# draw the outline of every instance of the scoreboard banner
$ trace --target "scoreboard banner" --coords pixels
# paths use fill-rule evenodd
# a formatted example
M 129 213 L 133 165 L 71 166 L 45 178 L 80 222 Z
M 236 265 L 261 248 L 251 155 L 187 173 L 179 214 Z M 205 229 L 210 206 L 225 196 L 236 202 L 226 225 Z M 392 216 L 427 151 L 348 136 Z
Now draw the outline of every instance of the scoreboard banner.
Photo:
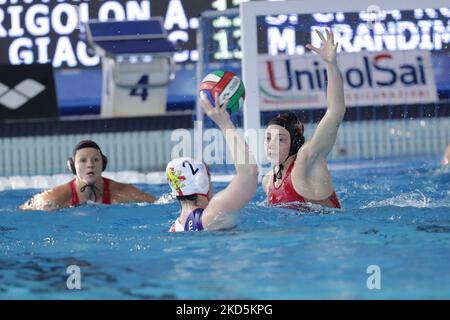
M 198 61 L 198 53 L 196 46 L 196 33 L 199 23 L 199 13 L 208 10 L 225 10 L 229 7 L 236 7 L 240 1 L 233 2 L 224 0 L 200 0 L 196 1 L 178 0 L 136 1 L 90 1 L 74 0 L 70 1 L 28 0 L 0 0 L 0 63 L 9 64 L 52 63 L 54 68 L 71 68 L 90 67 L 99 65 L 99 57 L 95 56 L 79 38 L 81 23 L 93 18 L 102 21 L 112 19 L 120 21 L 129 20 L 146 20 L 152 17 L 162 17 L 164 21 L 164 26 L 168 33 L 168 39 L 176 44 L 178 50 L 174 57 L 176 62 L 182 63 Z

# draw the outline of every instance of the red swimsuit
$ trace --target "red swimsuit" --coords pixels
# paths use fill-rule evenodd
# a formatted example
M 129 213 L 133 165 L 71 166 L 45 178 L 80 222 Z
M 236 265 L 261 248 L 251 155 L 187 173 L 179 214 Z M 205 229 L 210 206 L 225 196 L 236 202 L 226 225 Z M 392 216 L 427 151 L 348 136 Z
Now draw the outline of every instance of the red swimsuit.
M 306 202 L 305 198 L 296 192 L 292 183 L 291 176 L 291 172 L 294 166 L 295 161 L 293 161 L 287 171 L 283 181 L 279 187 L 275 187 L 273 179 L 271 180 L 268 192 L 268 200 L 269 204 L 275 204 L 295 202 Z M 335 208 L 342 208 L 335 192 L 334 192 L 324 201 L 329 200 L 334 207 Z
M 101 178 L 103 179 L 103 187 L 102 204 L 111 204 L 110 185 L 110 180 L 105 178 Z M 67 184 L 70 186 L 72 195 L 71 202 L 71 206 L 76 206 L 80 204 L 76 189 L 76 181 L 75 179 L 71 181 Z

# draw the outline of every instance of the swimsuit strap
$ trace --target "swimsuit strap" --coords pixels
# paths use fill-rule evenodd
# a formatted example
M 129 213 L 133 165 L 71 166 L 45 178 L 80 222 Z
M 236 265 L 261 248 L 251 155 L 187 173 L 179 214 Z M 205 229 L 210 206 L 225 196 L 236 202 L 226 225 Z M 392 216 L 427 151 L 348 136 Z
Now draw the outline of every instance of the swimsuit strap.
M 111 204 L 111 203 L 110 180 L 106 178 L 103 178 L 103 188 L 102 203 L 105 204 Z M 80 204 L 76 189 L 76 179 L 74 179 L 68 183 L 71 190 L 71 206 L 75 206 Z
M 111 204 L 111 200 L 110 185 L 110 180 L 106 178 L 103 178 L 103 190 L 102 203 L 105 204 Z
M 71 189 L 71 206 L 75 206 L 80 204 L 76 189 L 76 179 L 74 179 L 68 183 Z

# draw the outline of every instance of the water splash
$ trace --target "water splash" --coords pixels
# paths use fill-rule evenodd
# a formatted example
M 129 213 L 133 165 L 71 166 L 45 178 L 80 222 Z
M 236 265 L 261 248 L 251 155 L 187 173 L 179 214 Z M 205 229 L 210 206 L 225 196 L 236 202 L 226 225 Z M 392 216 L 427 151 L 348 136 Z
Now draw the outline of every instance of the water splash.
M 176 198 L 173 194 L 169 193 L 165 193 L 167 194 L 163 194 L 153 203 L 158 205 L 174 203 L 176 199 Z
M 409 192 L 393 197 L 384 200 L 378 201 L 372 201 L 367 204 L 362 206 L 361 209 L 362 209 L 391 206 L 404 207 L 427 208 L 429 208 L 433 206 L 431 199 L 424 194 L 419 190 L 414 190 L 416 191 Z

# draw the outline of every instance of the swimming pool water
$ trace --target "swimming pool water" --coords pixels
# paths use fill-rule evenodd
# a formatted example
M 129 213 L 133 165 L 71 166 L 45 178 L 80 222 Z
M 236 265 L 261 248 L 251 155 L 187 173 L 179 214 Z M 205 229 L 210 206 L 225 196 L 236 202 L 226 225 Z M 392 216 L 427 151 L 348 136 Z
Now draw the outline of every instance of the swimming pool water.
M 16 208 L 37 190 L 8 190 L 0 192 L 0 299 L 366 299 L 450 299 L 450 170 L 439 167 L 439 158 L 423 158 L 353 162 L 349 165 L 335 164 L 332 173 L 336 190 L 343 206 L 343 210 L 318 210 L 308 213 L 298 213 L 287 209 L 265 207 L 261 186 L 250 204 L 240 212 L 236 228 L 226 231 L 171 234 L 166 231 L 177 216 L 178 204 L 174 202 L 157 205 L 130 204 L 109 206 L 91 205 L 51 212 L 21 212 Z M 81 269 L 81 290 L 68 290 L 66 268 L 75 264 Z M 381 273 L 381 289 L 369 290 L 366 283 L 369 276 L 366 269 L 371 265 L 379 266 Z M 169 192 L 167 185 L 138 185 L 158 197 Z M 215 190 L 221 190 L 226 184 L 215 183 Z

